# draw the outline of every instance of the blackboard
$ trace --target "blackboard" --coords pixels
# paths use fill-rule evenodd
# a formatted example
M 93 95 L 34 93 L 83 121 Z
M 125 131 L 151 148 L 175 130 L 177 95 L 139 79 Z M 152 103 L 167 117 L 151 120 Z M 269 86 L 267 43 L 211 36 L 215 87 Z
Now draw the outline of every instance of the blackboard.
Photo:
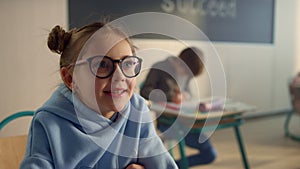
M 94 21 L 98 21 L 104 16 L 108 17 L 112 20 L 134 13 L 143 12 L 162 12 L 178 16 L 187 20 L 195 25 L 202 30 L 205 35 L 212 41 L 231 42 L 264 43 L 273 43 L 274 17 L 275 0 L 69 0 L 68 4 L 69 24 L 69 28 L 80 27 Z M 145 35 L 143 36 L 139 36 L 139 38 L 169 38 L 165 36 Z M 188 36 L 186 40 L 190 39 Z

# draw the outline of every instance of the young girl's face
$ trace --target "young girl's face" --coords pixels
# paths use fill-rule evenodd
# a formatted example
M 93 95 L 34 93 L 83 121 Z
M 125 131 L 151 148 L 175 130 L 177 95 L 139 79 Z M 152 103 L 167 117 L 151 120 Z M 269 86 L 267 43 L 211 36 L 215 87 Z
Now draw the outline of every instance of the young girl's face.
M 115 70 L 112 75 L 106 78 L 98 78 L 92 74 L 88 64 L 83 65 L 74 70 L 74 73 L 78 75 L 73 81 L 75 85 L 74 89 L 75 89 L 78 96 L 87 106 L 96 111 L 109 118 L 115 112 L 122 110 L 129 100 L 133 94 L 134 89 L 136 82 L 136 78 L 129 78 L 125 77 L 120 68 L 118 63 L 114 63 L 115 65 Z M 127 56 L 132 56 L 133 54 L 131 48 L 129 44 L 126 40 L 122 40 L 112 47 L 105 55 L 109 57 L 114 60 L 118 60 L 122 59 Z M 84 55 L 82 59 L 87 59 L 95 55 L 90 54 L 94 52 L 89 52 L 89 54 Z

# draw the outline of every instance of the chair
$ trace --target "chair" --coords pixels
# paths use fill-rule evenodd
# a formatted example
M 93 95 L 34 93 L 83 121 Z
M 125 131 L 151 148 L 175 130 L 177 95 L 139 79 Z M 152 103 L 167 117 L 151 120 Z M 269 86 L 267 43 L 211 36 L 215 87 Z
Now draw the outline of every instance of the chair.
M 291 120 L 294 115 L 300 115 L 300 73 L 298 73 L 298 74 L 289 84 L 289 89 L 290 97 L 292 108 L 287 114 L 287 116 L 284 124 L 284 128 L 285 136 L 294 139 L 292 140 L 300 141 L 300 135 L 293 134 L 290 130 Z
M 0 122 L 0 132 L 4 127 L 5 126 L 10 122 L 18 118 L 26 116 L 32 116 L 34 115 L 34 111 L 20 111 L 22 112 L 18 112 L 11 115 L 7 117 Z
M 0 140 L 0 168 L 11 169 L 15 169 L 20 167 L 20 164 L 24 157 L 25 151 L 26 151 L 27 135 L 21 135 L 21 136 L 1 137 Z
M 27 137 L 27 135 L 20 135 L 22 136 L 18 136 L 2 137 L 0 139 L 0 168 L 19 168 L 21 161 L 23 160 L 26 149 Z M 0 131 L 10 122 L 18 118 L 24 117 L 27 116 L 33 116 L 34 112 L 35 111 L 21 111 L 8 116 L 9 117 L 4 118 L 0 123 Z

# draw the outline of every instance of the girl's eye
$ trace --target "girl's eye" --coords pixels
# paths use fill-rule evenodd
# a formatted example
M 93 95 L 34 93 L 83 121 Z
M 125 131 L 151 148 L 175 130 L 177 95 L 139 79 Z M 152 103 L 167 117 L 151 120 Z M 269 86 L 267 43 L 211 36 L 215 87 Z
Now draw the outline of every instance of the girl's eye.
M 108 66 L 106 62 L 105 61 L 101 61 L 99 64 L 98 68 L 106 68 Z
M 128 68 L 132 67 L 133 65 L 134 67 L 135 62 L 130 61 L 126 61 L 125 63 L 124 61 L 124 66 Z
M 103 72 L 110 71 L 111 67 L 112 69 L 112 64 L 108 63 L 106 60 L 102 60 L 100 61 L 96 63 L 96 61 L 93 65 L 92 63 L 92 69 L 96 72 Z

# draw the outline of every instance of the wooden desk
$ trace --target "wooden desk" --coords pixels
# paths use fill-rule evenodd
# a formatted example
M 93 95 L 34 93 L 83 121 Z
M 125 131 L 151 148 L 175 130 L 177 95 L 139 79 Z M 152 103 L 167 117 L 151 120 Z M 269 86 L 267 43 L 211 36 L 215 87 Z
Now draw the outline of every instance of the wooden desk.
M 243 124 L 242 114 L 248 111 L 254 110 L 254 107 L 249 106 L 245 104 L 237 102 L 230 101 L 226 103 L 225 110 L 216 112 L 202 113 L 197 112 L 195 113 L 187 113 L 172 109 L 166 107 L 160 104 L 151 103 L 150 109 L 157 113 L 158 118 L 156 122 L 166 125 L 173 125 L 175 122 L 181 126 L 178 129 L 178 133 L 182 128 L 186 127 L 190 132 L 194 132 L 198 133 L 203 132 L 212 131 L 224 128 L 233 127 L 236 135 L 236 137 L 240 150 L 244 166 L 245 169 L 249 169 L 249 165 L 247 160 L 246 153 L 243 143 L 242 136 L 238 127 Z M 179 139 L 179 144 L 181 160 L 181 168 L 185 169 L 189 169 L 188 161 L 185 155 L 185 143 L 184 139 Z
M 0 169 L 18 169 L 20 166 L 20 164 L 24 157 L 26 148 L 27 139 L 27 135 L 24 135 L 20 136 L 6 137 L 0 138 Z

